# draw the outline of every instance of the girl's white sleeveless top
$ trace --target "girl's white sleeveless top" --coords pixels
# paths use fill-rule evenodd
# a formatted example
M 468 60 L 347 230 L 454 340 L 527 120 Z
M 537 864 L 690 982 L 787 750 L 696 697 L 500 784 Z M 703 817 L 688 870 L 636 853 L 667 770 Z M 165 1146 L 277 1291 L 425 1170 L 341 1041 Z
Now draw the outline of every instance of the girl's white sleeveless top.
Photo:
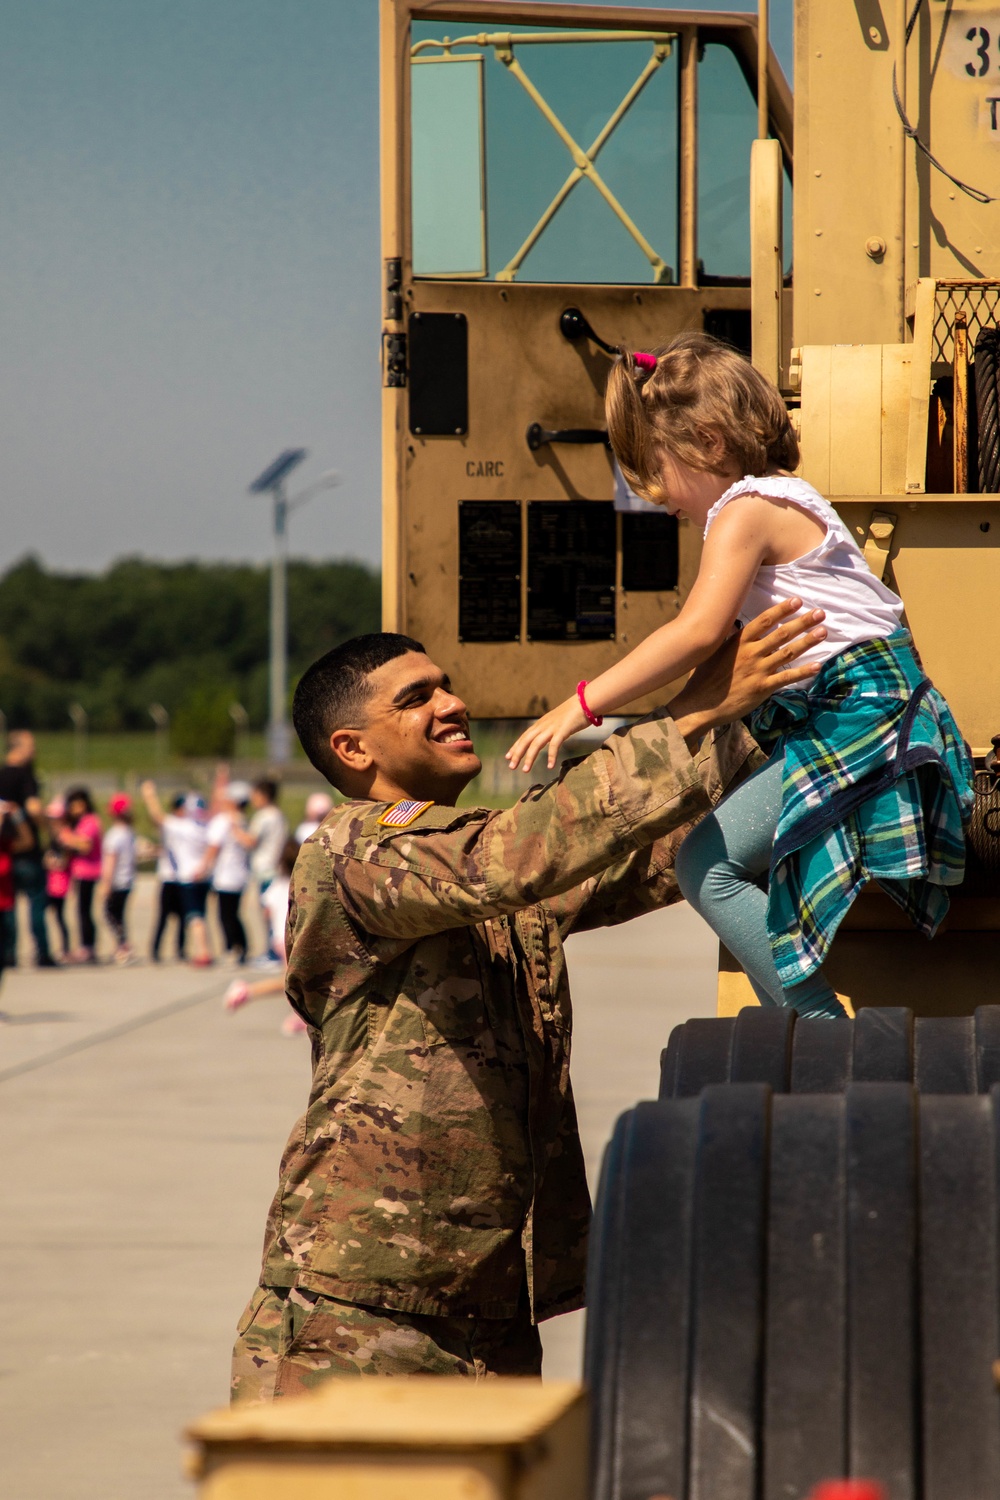
M 780 601 L 797 595 L 806 607 L 826 610 L 827 639 L 798 658 L 801 663 L 822 663 L 853 645 L 889 636 L 900 627 L 903 610 L 902 600 L 872 574 L 851 534 L 832 506 L 807 481 L 791 476 L 745 477 L 730 487 L 711 508 L 706 519 L 705 536 L 722 508 L 740 496 L 751 493 L 786 500 L 814 517 L 826 528 L 825 537 L 814 549 L 788 564 L 760 567 L 741 606 L 739 618 L 744 624 Z

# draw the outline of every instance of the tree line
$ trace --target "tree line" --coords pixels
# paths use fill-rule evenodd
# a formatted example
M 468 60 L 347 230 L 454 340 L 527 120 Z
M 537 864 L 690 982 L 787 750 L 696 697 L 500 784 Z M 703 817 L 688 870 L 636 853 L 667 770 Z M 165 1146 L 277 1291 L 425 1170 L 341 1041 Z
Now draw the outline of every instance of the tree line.
M 228 705 L 242 703 L 254 728 L 266 722 L 269 642 L 269 568 L 241 564 L 160 563 L 134 557 L 119 560 L 101 574 L 55 572 L 30 555 L 0 576 L 0 707 L 9 725 L 45 729 L 68 729 L 68 705 L 78 702 L 86 709 L 92 730 L 150 730 L 150 704 L 162 704 L 172 716 L 175 747 L 180 753 L 224 753 L 233 728 Z M 362 563 L 344 561 L 313 562 L 292 560 L 288 568 L 290 683 L 316 657 L 352 635 L 381 628 L 379 574 Z

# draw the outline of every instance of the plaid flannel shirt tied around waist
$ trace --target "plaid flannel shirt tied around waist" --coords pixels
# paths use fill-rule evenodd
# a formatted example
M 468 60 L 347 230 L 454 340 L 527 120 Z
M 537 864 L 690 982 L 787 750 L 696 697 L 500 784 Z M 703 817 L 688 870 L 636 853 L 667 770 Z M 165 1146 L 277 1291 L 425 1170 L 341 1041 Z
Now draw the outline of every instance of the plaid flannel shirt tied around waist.
M 801 983 L 821 964 L 840 923 L 863 884 L 875 879 L 926 937 L 933 936 L 949 907 L 948 887 L 961 883 L 965 864 L 964 828 L 972 814 L 974 764 L 946 702 L 925 676 L 908 631 L 900 630 L 887 638 L 859 644 L 826 662 L 808 692 L 794 689 L 775 694 L 754 715 L 750 726 L 759 743 L 784 757 L 782 808 L 773 846 L 770 870 L 768 925 L 776 966 L 784 986 Z

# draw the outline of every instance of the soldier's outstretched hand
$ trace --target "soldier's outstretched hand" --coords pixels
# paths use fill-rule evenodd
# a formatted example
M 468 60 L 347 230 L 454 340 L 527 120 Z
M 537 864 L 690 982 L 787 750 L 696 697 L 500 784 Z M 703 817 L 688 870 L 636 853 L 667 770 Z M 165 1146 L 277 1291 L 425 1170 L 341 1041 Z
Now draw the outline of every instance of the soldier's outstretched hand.
M 693 672 L 682 692 L 670 703 L 671 713 L 685 734 L 702 731 L 742 718 L 780 689 L 811 679 L 819 669 L 815 664 L 795 664 L 798 657 L 827 636 L 822 610 L 808 610 L 801 614 L 802 600 L 794 597 L 769 608 L 747 624 Z M 692 720 L 690 727 L 680 719 Z

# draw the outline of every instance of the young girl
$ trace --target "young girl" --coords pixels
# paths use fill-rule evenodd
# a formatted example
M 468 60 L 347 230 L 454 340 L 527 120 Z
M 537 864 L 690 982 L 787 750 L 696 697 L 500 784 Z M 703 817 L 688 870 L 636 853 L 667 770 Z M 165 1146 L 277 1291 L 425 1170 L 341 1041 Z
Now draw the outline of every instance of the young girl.
M 729 634 L 737 617 L 744 622 L 779 600 L 796 597 L 825 612 L 826 638 L 799 658 L 820 665 L 810 688 L 779 693 L 755 712 L 751 727 L 772 757 L 695 828 L 678 851 L 676 873 L 682 892 L 740 961 L 762 1003 L 793 1006 L 801 1015 L 839 1017 L 846 1013 L 819 969 L 837 927 L 862 885 L 875 878 L 927 936 L 932 936 L 948 907 L 946 887 L 960 882 L 964 868 L 963 828 L 972 806 L 972 761 L 946 704 L 925 677 L 902 619 L 901 599 L 873 575 L 845 525 L 811 485 L 792 475 L 800 454 L 781 395 L 742 356 L 704 334 L 683 334 L 658 354 L 623 354 L 611 371 L 606 402 L 609 434 L 619 465 L 633 489 L 705 530 L 700 570 L 682 611 L 617 663 L 534 724 L 507 753 L 510 764 L 529 766 L 545 744 L 550 768 L 560 743 L 586 725 L 679 677 L 708 657 Z
M 109 799 L 108 810 L 113 819 L 112 826 L 104 836 L 102 847 L 102 871 L 100 889 L 103 900 L 104 917 L 115 941 L 114 961 L 120 965 L 126 965 L 132 961 L 133 955 L 127 937 L 125 914 L 128 900 L 135 879 L 137 860 L 136 848 L 137 842 L 133 826 L 132 801 L 127 794 L 118 792 Z
M 71 853 L 69 874 L 76 887 L 79 946 L 70 956 L 71 962 L 96 963 L 96 930 L 92 914 L 93 894 L 102 872 L 102 828 L 87 788 L 79 787 L 67 792 L 65 799 L 65 819 L 58 837 L 60 845 Z
M 262 904 L 268 916 L 269 938 L 274 950 L 281 956 L 281 963 L 285 963 L 285 929 L 288 910 L 291 880 L 300 844 L 293 838 L 285 840 L 280 858 L 277 873 L 262 896 Z M 251 1000 L 285 993 L 285 976 L 283 970 L 281 975 L 250 982 L 236 980 L 229 986 L 223 998 L 225 1008 L 231 1011 L 239 1008 Z M 285 1017 L 282 1026 L 283 1034 L 291 1036 L 306 1029 L 306 1022 L 294 1011 Z
M 45 807 L 45 814 L 49 824 L 51 843 L 43 858 L 46 875 L 47 906 L 53 913 L 60 936 L 62 962 L 67 962 L 70 954 L 70 941 L 65 912 L 65 903 L 70 887 L 70 852 L 60 844 L 60 833 L 68 826 L 65 822 L 65 804 L 63 798 L 55 798 Z

